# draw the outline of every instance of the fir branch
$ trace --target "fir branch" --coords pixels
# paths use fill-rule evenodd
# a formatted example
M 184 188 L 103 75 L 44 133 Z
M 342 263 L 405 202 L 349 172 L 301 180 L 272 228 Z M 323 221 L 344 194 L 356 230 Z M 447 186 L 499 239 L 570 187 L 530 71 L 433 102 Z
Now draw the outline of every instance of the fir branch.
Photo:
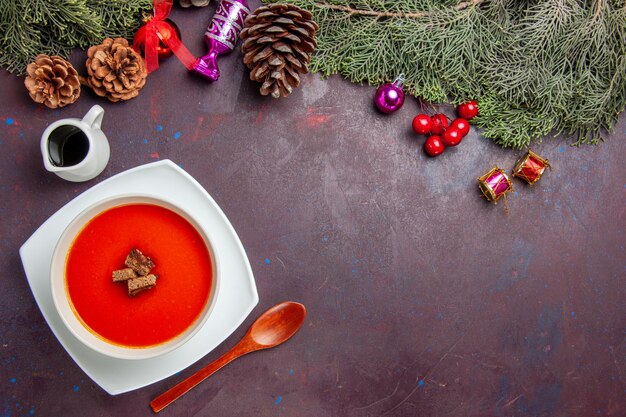
M 311 11 L 321 28 L 317 35 L 318 45 L 309 68 L 325 75 L 339 73 L 354 82 L 366 82 L 374 85 L 393 80 L 400 72 L 405 74 L 405 90 L 430 102 L 459 102 L 478 98 L 482 113 L 473 122 L 484 129 L 483 135 L 506 147 L 525 147 L 551 133 L 569 133 L 577 135 L 577 144 L 599 142 L 603 131 L 611 130 L 626 105 L 626 9 L 624 0 L 546 0 L 542 1 L 486 0 L 285 0 Z
M 152 11 L 153 0 L 111 0 L 106 1 L 98 0 L 87 0 L 87 6 L 101 17 L 103 24 L 103 37 L 123 37 L 129 39 L 133 37 L 140 24 L 141 11 Z
M 38 41 L 40 33 L 24 15 L 24 11 L 27 7 L 26 0 L 17 0 L 15 1 L 4 1 L 0 2 L 0 36 L 0 65 L 6 67 L 11 71 L 24 71 L 25 65 L 20 58 L 25 55 L 34 57 L 38 52 Z
M 33 16 L 33 23 L 48 27 L 50 39 L 55 41 L 63 45 L 70 45 L 84 47 L 89 46 L 89 41 L 93 39 L 97 39 L 102 31 L 102 23 L 98 16 L 86 7 L 86 0 L 66 0 L 64 1 L 42 2 L 33 2 L 30 11 L 27 7 L 26 12 Z
M 0 66 L 18 74 L 24 73 L 27 64 L 38 54 L 60 55 L 68 58 L 72 48 L 79 47 L 83 48 L 100 43 L 106 36 L 115 37 L 119 36 L 130 38 L 139 26 L 141 11 L 150 10 L 152 6 L 152 0 L 0 0 Z
M 604 4 L 604 0 L 597 0 L 595 1 L 594 10 L 595 8 L 594 16 L 594 20 L 598 19 L 600 16 L 601 15 Z
M 388 18 L 401 18 L 414 19 L 424 17 L 430 14 L 429 12 L 402 12 L 380 11 L 369 9 L 368 10 L 364 9 L 354 8 L 348 5 L 341 5 L 320 3 L 319 7 L 330 9 L 346 13 L 349 16 L 371 16 L 379 18 L 385 17 Z M 453 8 L 458 11 L 471 6 L 477 6 L 485 0 L 472 0 L 459 3 Z

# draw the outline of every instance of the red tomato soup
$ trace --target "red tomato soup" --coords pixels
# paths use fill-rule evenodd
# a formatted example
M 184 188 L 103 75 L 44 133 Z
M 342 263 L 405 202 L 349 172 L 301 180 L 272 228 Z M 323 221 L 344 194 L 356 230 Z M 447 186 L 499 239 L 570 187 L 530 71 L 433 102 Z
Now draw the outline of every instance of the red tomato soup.
M 89 222 L 77 236 L 70 249 L 66 263 L 66 288 L 75 312 L 80 319 L 93 333 L 115 344 L 131 347 L 147 347 L 163 343 L 181 334 L 198 319 L 208 300 L 213 280 L 211 259 L 204 241 L 192 225 L 178 214 L 159 206 L 147 204 L 131 204 L 113 208 L 101 213 Z M 137 248 L 152 259 L 156 266 L 150 271 L 158 276 L 156 286 L 133 297 L 129 297 L 126 283 L 113 283 L 111 271 L 125 268 L 124 261 L 132 248 Z

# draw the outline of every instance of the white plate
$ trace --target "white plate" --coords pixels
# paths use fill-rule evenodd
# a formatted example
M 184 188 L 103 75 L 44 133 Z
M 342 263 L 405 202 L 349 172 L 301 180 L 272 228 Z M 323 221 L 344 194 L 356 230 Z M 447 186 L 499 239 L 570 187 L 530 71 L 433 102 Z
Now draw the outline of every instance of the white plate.
M 67 352 L 91 379 L 109 393 L 115 395 L 136 389 L 161 380 L 189 366 L 210 352 L 230 335 L 242 323 L 258 302 L 258 296 L 251 268 L 243 247 L 231 224 L 216 203 L 197 181 L 171 161 L 164 160 L 131 169 L 108 179 L 86 191 L 68 203 L 48 219 L 20 248 L 20 254 L 26 275 L 37 304 L 53 332 Z M 63 323 L 54 306 L 51 293 L 50 276 L 50 267 L 53 251 L 57 241 L 69 222 L 84 209 L 104 198 L 131 193 L 150 193 L 174 201 L 193 216 L 213 241 L 220 260 L 222 282 L 213 312 L 199 331 L 185 344 L 173 351 L 159 357 L 141 360 L 128 360 L 112 358 L 89 349 L 73 336 Z

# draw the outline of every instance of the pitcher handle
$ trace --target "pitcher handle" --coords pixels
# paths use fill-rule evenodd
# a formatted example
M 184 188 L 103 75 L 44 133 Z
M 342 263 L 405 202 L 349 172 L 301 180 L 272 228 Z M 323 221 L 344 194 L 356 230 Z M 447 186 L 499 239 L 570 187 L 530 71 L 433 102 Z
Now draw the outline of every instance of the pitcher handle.
M 82 122 L 86 124 L 91 128 L 100 129 L 102 120 L 103 119 L 104 109 L 98 105 L 94 105 L 83 118 Z

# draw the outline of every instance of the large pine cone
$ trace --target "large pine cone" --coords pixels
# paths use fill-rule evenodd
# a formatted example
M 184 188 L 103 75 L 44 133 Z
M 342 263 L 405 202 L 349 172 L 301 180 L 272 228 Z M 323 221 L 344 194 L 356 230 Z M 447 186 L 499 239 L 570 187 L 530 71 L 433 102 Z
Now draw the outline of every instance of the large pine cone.
M 106 97 L 113 102 L 132 99 L 137 96 L 140 90 L 145 84 L 147 73 L 143 58 L 129 46 L 128 41 L 123 38 L 106 38 L 102 44 L 90 47 L 87 52 L 88 58 L 86 64 L 89 76 L 88 83 L 97 95 Z
M 70 62 L 59 56 L 50 56 L 43 54 L 38 54 L 34 62 L 29 64 L 26 69 L 27 75 L 24 82 L 31 98 L 38 103 L 42 103 L 52 109 L 65 106 L 74 102 L 80 95 L 81 89 L 77 72 Z
M 313 50 L 317 45 L 314 36 L 319 27 L 312 19 L 312 13 L 292 5 L 273 4 L 258 8 L 255 12 L 248 16 L 245 22 L 245 26 L 240 35 L 243 42 L 244 63 L 250 70 L 250 79 L 263 83 L 260 89 L 262 95 L 270 94 L 275 98 L 287 96 L 300 84 L 300 74 L 308 74 L 308 66 Z

